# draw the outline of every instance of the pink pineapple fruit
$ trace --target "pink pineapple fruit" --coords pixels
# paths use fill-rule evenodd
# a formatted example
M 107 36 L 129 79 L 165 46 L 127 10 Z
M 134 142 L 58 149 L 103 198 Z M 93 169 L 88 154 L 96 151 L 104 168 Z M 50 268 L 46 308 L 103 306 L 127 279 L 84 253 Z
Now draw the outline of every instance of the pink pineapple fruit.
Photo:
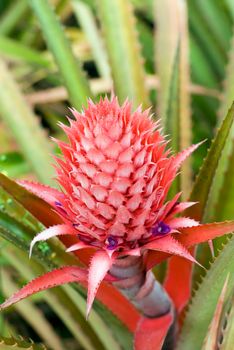
M 62 188 L 62 192 L 49 189 L 41 189 L 30 183 L 24 183 L 25 187 L 46 199 L 60 215 L 65 224 L 52 227 L 38 234 L 33 240 L 31 244 L 30 254 L 35 243 L 52 237 L 66 234 L 75 235 L 77 239 L 77 243 L 68 248 L 68 252 L 91 247 L 95 249 L 89 271 L 88 311 L 89 311 L 97 289 L 99 285 L 118 258 L 126 256 L 141 256 L 150 250 L 166 252 L 184 257 L 194 262 L 192 255 L 175 239 L 180 228 L 198 225 L 196 221 L 188 218 L 174 216 L 195 203 L 178 203 L 180 192 L 172 200 L 164 203 L 171 184 L 183 160 L 199 146 L 197 144 L 176 156 L 171 155 L 170 151 L 166 150 L 166 140 L 160 133 L 158 122 L 154 122 L 149 114 L 149 110 L 143 111 L 139 107 L 135 112 L 131 113 L 131 104 L 127 101 L 120 107 L 116 98 L 109 100 L 107 98 L 96 104 L 89 100 L 88 107 L 82 113 L 72 110 L 75 120 L 69 119 L 70 126 L 61 125 L 69 139 L 69 143 L 56 141 L 62 152 L 63 158 L 56 158 L 57 179 Z M 130 259 L 131 263 L 137 259 Z

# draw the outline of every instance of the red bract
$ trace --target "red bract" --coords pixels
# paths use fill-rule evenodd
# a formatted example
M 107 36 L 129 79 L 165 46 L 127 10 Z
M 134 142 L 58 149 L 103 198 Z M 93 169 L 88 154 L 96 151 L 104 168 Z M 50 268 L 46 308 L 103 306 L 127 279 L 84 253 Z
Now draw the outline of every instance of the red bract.
M 143 256 L 146 269 L 173 255 L 195 262 L 194 256 L 186 248 L 232 231 L 234 227 L 234 222 L 206 225 L 201 225 L 191 218 L 175 216 L 196 203 L 190 202 L 179 202 L 180 192 L 172 200 L 166 201 L 168 191 L 182 163 L 199 145 L 195 145 L 175 156 L 165 149 L 167 142 L 160 132 L 159 124 L 154 122 L 149 114 L 149 110 L 142 112 L 140 108 L 131 113 L 131 104 L 126 102 L 120 107 L 116 98 L 110 100 L 106 99 L 96 104 L 89 100 L 88 108 L 79 113 L 72 109 L 74 119 L 69 119 L 70 126 L 61 125 L 69 139 L 69 144 L 56 140 L 62 152 L 62 158 L 56 158 L 57 179 L 61 187 L 60 191 L 41 185 L 27 182 L 20 183 L 27 189 L 48 202 L 59 215 L 63 223 L 49 228 L 34 237 L 30 249 L 30 255 L 36 242 L 43 241 L 56 236 L 69 235 L 74 243 L 68 247 L 67 252 L 76 252 L 88 248 L 91 253 L 91 262 L 89 268 L 84 270 L 77 268 L 74 274 L 74 267 L 65 267 L 48 274 L 51 281 L 43 276 L 33 281 L 2 305 L 3 308 L 37 291 L 72 281 L 88 282 L 87 315 L 90 310 L 99 285 L 104 279 L 111 280 L 109 272 L 116 259 L 127 256 Z M 183 306 L 189 292 L 186 288 L 185 295 L 177 298 L 176 303 L 179 309 Z M 165 335 L 173 317 L 169 316 L 162 320 Z M 169 275 L 167 282 L 167 288 L 172 296 L 177 294 L 172 289 L 173 278 Z M 143 339 L 141 330 L 137 332 L 136 343 L 140 349 Z M 140 325 L 149 329 L 150 320 L 142 319 Z M 175 265 L 179 267 L 179 259 Z M 164 341 L 159 337 L 160 344 Z M 57 280 L 60 273 L 62 278 Z

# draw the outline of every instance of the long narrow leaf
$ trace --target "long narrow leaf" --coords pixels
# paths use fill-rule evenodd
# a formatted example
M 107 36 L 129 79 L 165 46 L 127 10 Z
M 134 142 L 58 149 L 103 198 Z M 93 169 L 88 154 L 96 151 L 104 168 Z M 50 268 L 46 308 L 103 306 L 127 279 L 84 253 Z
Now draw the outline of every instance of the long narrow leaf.
M 14 337 L 8 338 L 0 336 L 0 350 L 6 350 L 10 349 L 19 350 L 27 349 L 34 350 L 50 350 L 43 344 L 38 344 L 34 343 L 31 339 L 29 340 L 22 339 L 21 337 L 13 338 Z
M 115 91 L 122 103 L 127 98 L 133 101 L 134 108 L 135 107 L 142 103 L 144 107 L 149 106 L 149 101 L 147 91 L 145 85 L 145 79 L 141 55 L 135 25 L 135 21 L 132 7 L 129 0 L 100 0 L 98 2 L 97 9 L 99 10 L 100 18 L 105 40 L 114 82 Z
M 229 276 L 227 276 L 225 281 L 220 295 L 217 304 L 215 312 L 207 333 L 205 341 L 203 345 L 202 350 L 215 350 L 217 345 L 218 340 L 218 336 L 219 326 L 223 309 L 224 308 L 225 298 Z
M 27 0 L 19 0 L 17 1 L 12 3 L 11 5 L 6 11 L 0 19 L 0 33 L 6 35 L 8 35 L 13 29 L 16 25 L 20 19 L 22 17 L 23 17 L 26 12 L 28 8 Z
M 205 277 L 197 290 L 185 319 L 180 338 L 176 348 L 179 350 L 194 350 L 201 349 L 206 333 L 213 316 L 217 303 L 220 294 L 224 284 L 227 275 L 230 274 L 230 279 L 227 288 L 227 299 L 231 294 L 233 289 L 234 279 L 234 261 L 233 256 L 234 242 L 234 238 L 232 238 L 211 266 Z
M 87 98 L 92 96 L 91 94 L 87 80 L 78 62 L 73 55 L 71 48 L 60 23 L 59 22 L 48 0 L 33 0 L 29 1 L 39 21 L 46 41 L 53 54 L 56 61 L 68 92 L 71 104 L 77 109 L 81 108 L 82 104 L 86 103 Z
M 155 32 L 155 57 L 157 73 L 159 77 L 160 83 L 159 95 L 158 100 L 159 114 L 162 119 L 164 125 L 167 133 L 169 133 L 174 141 L 173 148 L 176 151 L 184 149 L 191 145 L 191 126 L 190 103 L 190 98 L 188 90 L 189 82 L 189 65 L 187 15 L 186 2 L 178 0 L 172 2 L 169 0 L 155 0 L 155 19 L 156 23 Z M 181 177 L 181 185 L 184 197 L 188 197 L 191 187 L 191 172 L 190 161 L 188 161 L 182 166 Z
M 48 68 L 50 65 L 50 61 L 43 57 L 41 53 L 33 49 L 28 47 L 21 43 L 15 40 L 2 36 L 0 36 L 0 53 L 3 55 L 12 59 L 20 59 L 23 61 L 38 65 L 44 67 Z
M 220 350 L 227 350 L 231 349 L 234 343 L 234 301 L 232 296 L 231 301 L 231 308 L 229 311 L 227 319 L 224 319 L 225 329 L 223 326 L 222 341 L 220 338 L 219 344 L 220 342 L 219 349 Z
M 225 58 L 225 54 L 220 48 L 217 43 L 214 33 L 210 29 L 208 24 L 205 18 L 204 19 L 204 14 L 200 11 L 199 6 L 197 1 L 188 1 L 189 7 L 191 34 L 193 37 L 197 39 L 203 52 L 206 54 L 206 59 L 214 72 L 220 79 L 224 72 Z
M 233 177 L 234 171 L 234 139 L 232 143 L 231 154 L 228 158 L 228 162 L 226 170 L 223 176 L 223 182 L 222 187 L 219 194 L 219 197 L 215 206 L 215 211 L 214 216 L 215 220 L 230 220 L 234 218 L 234 204 L 233 200 L 234 196 L 234 181 Z
M 95 61 L 100 75 L 104 78 L 110 80 L 111 76 L 110 69 L 106 52 L 104 48 L 104 43 L 102 39 L 99 31 L 95 22 L 95 18 L 91 10 L 87 5 L 82 2 L 77 0 L 73 0 L 72 2 L 75 14 L 82 28 L 86 35 L 92 50 Z
M 233 124 L 222 152 L 210 192 L 204 219 L 205 221 L 230 219 L 234 218 L 233 194 L 232 194 L 234 186 L 233 177 L 233 172 L 234 142 L 234 126 Z M 220 118 L 227 114 L 229 106 L 233 103 L 234 89 L 234 36 L 233 34 L 229 55 L 229 61 L 226 70 L 226 74 L 224 84 L 223 99 L 220 106 L 219 115 Z
M 205 159 L 198 175 L 195 182 L 191 195 L 190 200 L 198 202 L 190 213 L 193 218 L 197 220 L 202 220 L 207 203 L 208 198 L 212 184 L 221 155 L 227 139 L 229 137 L 231 129 L 233 124 L 234 114 L 234 103 L 233 103 L 217 134 Z
M 0 115 L 13 132 L 25 156 L 38 176 L 43 182 L 48 184 L 52 183 L 52 176 L 54 172 L 51 163 L 51 158 L 49 154 L 51 151 L 51 146 L 45 134 L 39 125 L 37 118 L 25 101 L 20 91 L 18 86 L 14 80 L 5 63 L 0 58 L 0 106 L 1 104 Z

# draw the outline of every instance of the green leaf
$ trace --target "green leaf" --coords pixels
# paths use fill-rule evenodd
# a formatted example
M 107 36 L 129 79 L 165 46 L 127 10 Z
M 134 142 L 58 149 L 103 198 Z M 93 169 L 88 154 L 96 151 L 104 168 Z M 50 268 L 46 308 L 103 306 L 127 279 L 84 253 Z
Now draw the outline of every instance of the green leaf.
M 15 182 L 10 179 L 6 176 L 0 173 L 0 186 L 11 196 L 26 209 L 32 213 L 38 220 L 46 226 L 51 226 L 56 224 L 61 223 L 61 220 L 57 214 L 53 211 L 51 209 L 50 205 L 41 199 L 26 190 Z
M 234 19 L 234 4 L 232 0 L 225 0 L 226 5 L 231 14 L 233 19 Z
M 166 135 L 170 135 L 171 140 L 170 145 L 175 153 L 178 153 L 180 150 L 180 120 L 179 91 L 179 67 L 180 47 L 180 43 L 178 43 L 178 48 L 176 52 L 170 83 L 170 87 L 169 91 L 167 109 L 165 119 L 166 124 L 165 127 L 165 131 Z M 170 189 L 170 196 L 172 197 L 181 190 L 181 180 L 180 176 L 177 176 Z
M 233 103 L 216 136 L 214 139 L 197 177 L 190 197 L 191 201 L 197 201 L 198 203 L 192 210 L 188 210 L 189 215 L 191 215 L 194 219 L 199 220 L 203 220 L 204 213 L 207 203 L 208 198 L 212 184 L 222 153 L 224 147 L 227 139 L 230 137 L 230 132 L 232 127 L 234 116 L 234 103 Z
M 172 147 L 174 151 L 179 151 L 191 146 L 191 127 L 190 98 L 188 90 L 190 82 L 189 71 L 187 13 L 186 3 L 176 0 L 172 2 L 169 0 L 156 0 L 155 15 L 156 26 L 155 27 L 155 46 L 156 48 L 155 57 L 157 72 L 160 82 L 160 87 L 158 96 L 159 114 L 169 136 L 173 141 Z M 188 197 L 191 187 L 191 172 L 190 159 L 183 164 L 180 179 L 184 198 Z
M 221 155 L 219 163 L 213 180 L 213 184 L 211 189 L 207 206 L 207 209 L 205 213 L 205 218 L 207 221 L 216 220 L 220 220 L 233 219 L 234 217 L 233 193 L 234 189 L 233 170 L 234 144 L 234 126 L 233 124 L 230 133 L 227 139 Z M 229 55 L 229 59 L 226 71 L 226 75 L 224 85 L 223 98 L 220 106 L 219 115 L 222 116 L 226 114 L 229 106 L 233 103 L 234 89 L 234 85 L 233 81 L 234 77 L 234 36 L 233 36 L 230 50 Z
M 202 51 L 206 54 L 206 58 L 215 73 L 220 80 L 224 72 L 223 68 L 225 63 L 226 56 L 222 49 L 220 49 L 214 34 L 210 29 L 208 23 L 204 17 L 204 13 L 200 11 L 198 2 L 192 0 L 188 1 L 190 18 L 191 35 L 196 39 L 202 49 Z
M 104 44 L 96 24 L 95 18 L 91 10 L 87 5 L 80 1 L 73 0 L 72 3 L 76 17 L 77 17 L 78 21 L 87 37 L 92 50 L 96 65 L 100 75 L 104 78 L 109 79 L 111 76 L 110 69 L 106 52 L 104 48 Z
M 191 35 L 189 39 L 190 39 L 191 62 L 191 64 L 192 82 L 200 84 L 204 86 L 212 88 L 217 88 L 218 86 L 218 81 L 215 73 L 210 65 L 208 60 L 207 59 L 206 54 L 202 48 L 200 47 L 199 42 L 196 37 L 196 36 Z
M 2 36 L 0 36 L 0 53 L 5 56 L 10 58 L 17 59 L 34 64 L 47 68 L 50 66 L 50 62 L 39 52 L 33 49 L 26 46 L 18 41 Z
M 133 334 L 129 332 L 129 330 L 122 323 L 108 308 L 104 307 L 101 303 L 97 302 L 94 303 L 94 308 L 102 318 L 103 319 L 105 323 L 113 334 L 113 336 L 117 339 L 119 344 L 121 345 L 121 349 L 127 350 L 131 349 L 133 341 Z
M 168 97 L 167 108 L 165 118 L 166 118 L 165 131 L 166 135 L 169 134 L 171 139 L 170 144 L 174 152 L 179 152 L 180 150 L 180 106 L 179 90 L 180 86 L 179 65 L 180 63 L 180 42 L 178 42 L 178 47 L 175 53 L 174 63 L 173 65 L 169 88 L 169 93 Z
M 0 106 L 1 104 L 0 115 L 12 131 L 20 146 L 26 158 L 29 162 L 32 168 L 38 176 L 42 182 L 49 184 L 52 183 L 52 177 L 54 173 L 51 163 L 51 157 L 49 153 L 51 152 L 51 145 L 44 132 L 41 128 L 36 117 L 31 109 L 26 103 L 24 98 L 20 91 L 18 86 L 14 80 L 5 63 L 0 59 Z
M 12 177 L 18 177 L 25 174 L 30 172 L 30 168 L 23 158 L 22 155 L 16 152 L 10 152 L 8 153 L 0 154 L 0 172 L 2 172 Z
M 57 18 L 55 13 L 47 0 L 31 0 L 29 2 L 33 9 L 39 21 L 46 41 L 48 46 L 52 52 L 56 61 L 68 92 L 70 101 L 73 107 L 80 109 L 84 103 L 85 104 L 88 97 L 91 97 L 91 93 L 89 87 L 88 82 L 78 62 L 72 52 L 71 48 L 60 23 Z
M 203 342 L 202 350 L 215 350 L 218 338 L 219 326 L 223 309 L 224 309 L 225 298 L 229 277 L 230 276 L 227 276 L 220 295 L 217 304 L 215 312 L 207 333 L 206 338 L 204 344 Z
M 191 301 L 191 304 L 185 318 L 180 337 L 177 346 L 177 350 L 196 350 L 201 349 L 208 328 L 214 314 L 217 303 L 227 275 L 230 274 L 230 278 L 226 294 L 228 299 L 233 292 L 234 278 L 234 261 L 233 257 L 234 243 L 234 236 L 227 244 L 211 266 Z
M 228 158 L 226 171 L 223 175 L 223 182 L 215 208 L 215 214 L 214 216 L 216 220 L 232 220 L 234 217 L 234 204 L 233 200 L 234 196 L 234 181 L 233 177 L 234 171 L 234 139 L 232 142 L 231 154 Z
M 118 341 L 114 338 L 112 334 L 111 335 L 110 325 L 105 323 L 100 317 L 96 311 L 92 310 L 89 317 L 89 321 L 96 331 L 99 338 L 105 347 L 107 349 L 120 350 L 120 346 Z M 65 285 L 63 288 L 76 306 L 81 312 L 84 317 L 86 314 L 86 301 L 79 295 L 77 295 L 76 291 L 68 286 L 69 285 Z
M 223 322 L 222 336 L 222 340 L 219 341 L 220 345 L 219 346 L 219 350 L 228 350 L 232 349 L 234 342 L 234 302 L 233 297 L 232 295 L 231 302 L 231 306 L 229 311 L 228 309 L 228 315 L 226 315 L 224 316 L 224 320 L 221 321 L 221 325 Z
M 35 233 L 32 229 L 24 225 L 13 218 L 6 213 L 5 213 L 0 210 L 0 236 L 2 237 L 28 254 L 29 250 L 30 243 Z M 42 245 L 37 246 L 32 255 L 35 259 L 43 265 L 49 268 L 56 266 L 53 260 L 54 255 L 47 243 Z
M 50 350 L 44 345 L 40 344 L 36 344 L 31 340 L 25 340 L 22 338 L 21 337 L 17 338 L 12 338 L 14 337 L 8 338 L 4 337 L 0 337 L 0 350 L 8 350 L 12 349 L 17 350 L 27 349 L 34 350 Z
M 0 19 L 0 34 L 8 35 L 14 28 L 18 22 L 25 14 L 28 8 L 27 0 L 19 0 L 12 2 L 11 6 L 4 12 Z
M 231 28 L 232 22 L 231 24 L 230 18 L 225 10 L 224 6 L 221 1 L 214 2 L 216 1 L 209 1 L 197 0 L 194 7 L 195 7 L 197 12 L 201 17 L 199 23 L 206 28 L 208 32 L 212 35 L 214 43 L 219 51 L 226 55 L 227 49 L 229 48 L 230 42 Z
M 146 87 L 145 86 L 145 75 L 136 31 L 134 14 L 129 0 L 99 0 L 97 8 L 99 13 L 105 41 L 111 67 L 114 83 L 115 91 L 121 102 L 128 98 L 133 101 L 133 106 L 136 107 L 141 104 L 145 107 L 149 106 L 149 99 Z

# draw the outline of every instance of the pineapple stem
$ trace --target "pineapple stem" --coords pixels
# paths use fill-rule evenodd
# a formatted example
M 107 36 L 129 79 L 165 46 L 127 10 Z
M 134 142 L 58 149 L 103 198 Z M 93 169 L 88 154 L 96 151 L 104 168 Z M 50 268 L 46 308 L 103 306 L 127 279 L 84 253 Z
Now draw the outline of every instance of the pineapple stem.
M 160 317 L 168 313 L 171 309 L 175 309 L 172 301 L 165 290 L 155 278 L 151 270 L 146 273 L 144 266 L 142 257 L 128 256 L 117 259 L 109 271 L 111 275 L 118 278 L 118 281 L 112 283 L 142 312 L 145 317 L 154 318 Z M 163 349 L 172 349 L 174 345 L 177 327 L 176 313 L 175 312 L 174 321 L 169 330 L 165 341 Z
M 111 275 L 118 278 L 118 282 L 114 282 L 115 286 L 119 288 L 124 295 L 133 302 L 136 307 L 144 314 L 144 316 L 153 318 L 158 317 L 164 315 L 170 311 L 172 303 L 168 295 L 159 282 L 155 280 L 154 274 L 150 271 L 146 273 L 144 267 L 143 263 L 143 259 L 139 257 L 128 256 L 123 258 L 117 259 L 110 271 Z

